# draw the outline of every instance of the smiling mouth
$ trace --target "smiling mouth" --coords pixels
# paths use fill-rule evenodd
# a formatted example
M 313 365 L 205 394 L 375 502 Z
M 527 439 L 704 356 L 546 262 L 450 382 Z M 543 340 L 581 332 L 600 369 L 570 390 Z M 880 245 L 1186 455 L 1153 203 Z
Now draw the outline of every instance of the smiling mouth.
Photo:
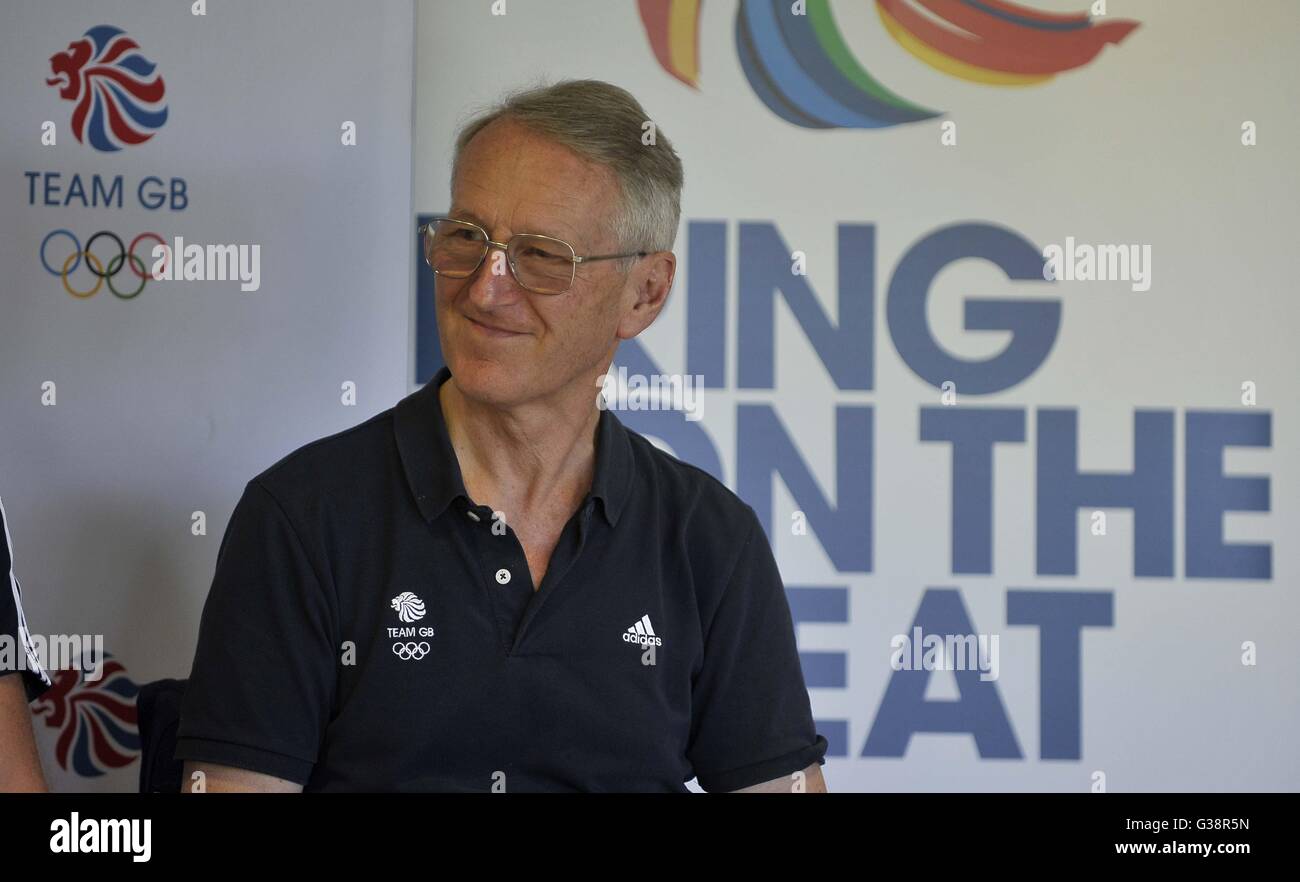
M 490 336 L 506 337 L 521 336 L 522 332 L 512 331 L 488 325 L 478 321 L 468 316 L 464 317 L 478 330 Z

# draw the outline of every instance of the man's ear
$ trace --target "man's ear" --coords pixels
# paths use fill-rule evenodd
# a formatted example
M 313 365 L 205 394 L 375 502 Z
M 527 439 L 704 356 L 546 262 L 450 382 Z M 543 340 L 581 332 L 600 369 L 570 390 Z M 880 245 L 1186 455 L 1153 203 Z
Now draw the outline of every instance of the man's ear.
M 666 303 L 675 276 L 676 264 L 675 254 L 670 251 L 653 252 L 642 259 L 633 268 L 629 282 L 633 285 L 634 300 L 630 310 L 620 322 L 617 332 L 619 339 L 633 339 L 652 324 Z

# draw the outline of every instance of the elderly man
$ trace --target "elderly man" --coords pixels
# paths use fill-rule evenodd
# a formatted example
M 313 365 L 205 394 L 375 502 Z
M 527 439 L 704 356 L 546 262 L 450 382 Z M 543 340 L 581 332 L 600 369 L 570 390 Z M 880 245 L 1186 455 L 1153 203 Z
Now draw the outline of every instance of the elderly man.
M 755 512 L 711 476 L 659 450 L 598 405 L 597 394 L 620 341 L 637 336 L 657 318 L 673 285 L 682 163 L 663 134 L 643 144 L 644 110 L 627 91 L 597 81 L 572 81 L 515 95 L 466 126 L 456 141 L 449 213 L 423 227 L 425 259 L 436 274 L 437 321 L 446 365 L 426 386 L 367 422 L 299 449 L 249 482 L 224 536 L 182 714 L 177 755 L 203 790 L 682 791 L 693 776 L 706 791 L 822 792 L 826 740 L 815 731 L 781 578 Z

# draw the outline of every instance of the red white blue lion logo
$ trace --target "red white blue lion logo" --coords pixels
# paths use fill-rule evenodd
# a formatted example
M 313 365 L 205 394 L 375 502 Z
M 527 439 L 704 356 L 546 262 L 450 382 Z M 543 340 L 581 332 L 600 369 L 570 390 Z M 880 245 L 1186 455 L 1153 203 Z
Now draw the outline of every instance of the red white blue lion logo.
M 54 685 L 32 704 L 33 715 L 58 731 L 55 753 L 59 767 L 85 777 L 98 777 L 113 769 L 121 768 L 133 762 L 140 754 L 136 699 L 140 687 L 127 676 L 124 665 L 105 652 L 101 680 L 89 681 L 84 679 L 85 671 L 76 667 L 50 672 Z
M 163 101 L 165 89 L 163 78 L 155 74 L 156 66 L 140 53 L 138 44 L 117 27 L 101 25 L 87 30 L 84 36 L 50 58 L 52 76 L 46 79 L 47 85 L 59 87 L 59 97 L 76 103 L 70 124 L 77 140 L 103 152 L 115 152 L 126 146 L 144 143 L 167 121 L 168 111 Z

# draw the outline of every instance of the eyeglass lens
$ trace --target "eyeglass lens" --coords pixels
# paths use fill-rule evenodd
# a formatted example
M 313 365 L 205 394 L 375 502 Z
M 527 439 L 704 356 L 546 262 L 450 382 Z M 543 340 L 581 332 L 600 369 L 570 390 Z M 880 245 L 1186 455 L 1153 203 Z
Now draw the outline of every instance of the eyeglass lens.
M 529 234 L 516 234 L 508 243 L 507 260 L 511 264 L 518 282 L 524 287 L 536 292 L 556 294 L 566 292 L 573 282 L 575 262 L 572 248 L 557 240 Z M 426 230 L 424 241 L 425 259 L 436 272 L 451 278 L 465 278 L 476 270 L 488 251 L 488 238 L 480 228 L 453 220 L 439 219 L 432 222 Z

